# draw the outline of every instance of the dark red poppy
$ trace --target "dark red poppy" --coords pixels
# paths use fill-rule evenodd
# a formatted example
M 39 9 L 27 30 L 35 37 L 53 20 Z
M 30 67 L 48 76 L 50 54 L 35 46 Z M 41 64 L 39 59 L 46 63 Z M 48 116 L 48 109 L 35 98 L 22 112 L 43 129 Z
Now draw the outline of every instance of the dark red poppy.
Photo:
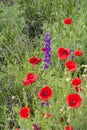
M 70 50 L 66 48 L 59 48 L 57 52 L 58 58 L 62 60 L 67 60 L 69 58 L 70 54 Z
M 33 84 L 36 80 L 37 78 L 37 74 L 28 73 L 26 78 L 24 79 L 23 83 L 25 86 Z
M 75 90 L 78 92 L 81 92 L 82 90 L 82 88 L 78 86 L 75 86 Z
M 79 78 L 74 78 L 74 80 L 73 78 L 71 82 L 72 86 L 76 86 L 81 84 L 82 80 Z
M 72 72 L 76 70 L 77 68 L 78 67 L 76 62 L 72 61 L 67 61 L 66 64 L 66 69 L 67 67 L 69 71 Z
M 52 89 L 48 86 L 46 86 L 42 88 L 38 93 L 38 97 L 42 100 L 46 101 L 49 100 L 52 96 Z
M 32 65 L 32 67 L 36 67 L 34 66 L 42 61 L 42 58 L 33 57 L 29 59 L 29 61 Z
M 66 101 L 71 108 L 77 108 L 81 105 L 82 101 L 82 97 L 81 99 L 80 95 L 76 94 L 69 94 L 66 99 Z
M 77 56 L 82 56 L 83 54 L 84 53 L 80 50 L 77 50 L 73 53 Z
M 65 18 L 64 20 L 64 24 L 72 24 L 73 22 L 74 21 L 70 18 Z
M 42 48 L 42 51 L 45 52 L 46 50 L 46 48 Z
M 30 117 L 30 108 L 26 107 L 22 107 L 20 110 L 19 114 L 21 118 L 26 119 Z
M 67 126 L 66 125 L 65 130 L 74 130 L 73 126 Z
M 44 113 L 41 115 L 45 118 L 50 118 L 51 116 L 51 114 L 49 113 Z

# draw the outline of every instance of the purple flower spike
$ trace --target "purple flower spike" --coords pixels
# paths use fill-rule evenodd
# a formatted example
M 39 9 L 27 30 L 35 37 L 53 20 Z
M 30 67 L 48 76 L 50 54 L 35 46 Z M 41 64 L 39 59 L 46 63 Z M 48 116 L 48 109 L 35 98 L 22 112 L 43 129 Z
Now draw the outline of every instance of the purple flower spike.
M 48 46 L 46 49 L 47 52 L 50 52 L 51 50 L 50 46 L 49 48 Z
M 50 44 L 50 39 L 49 36 L 46 40 L 46 43 L 47 41 L 49 46 Z
M 50 34 L 46 33 L 46 40 L 49 39 L 49 35 Z
M 46 69 L 50 67 L 48 66 L 52 64 L 51 59 L 51 53 L 50 40 L 51 42 L 48 32 L 46 35 L 45 43 L 46 42 L 45 46 L 46 50 L 44 56 L 44 62 L 46 63 L 44 67 Z
M 50 55 L 49 53 L 48 58 L 51 58 L 51 54 Z

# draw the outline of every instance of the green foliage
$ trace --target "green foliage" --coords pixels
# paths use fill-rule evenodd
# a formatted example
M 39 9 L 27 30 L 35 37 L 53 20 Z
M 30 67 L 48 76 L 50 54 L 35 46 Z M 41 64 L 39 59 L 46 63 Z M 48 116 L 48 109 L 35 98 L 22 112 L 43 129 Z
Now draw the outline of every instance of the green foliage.
M 86 94 L 87 88 L 87 68 L 83 66 L 87 64 L 87 35 L 86 37 L 87 29 L 87 21 L 86 14 L 87 16 L 86 0 L 81 1 L 61 0 L 30 0 L 24 0 L 26 1 L 18 0 L 19 1 L 14 0 L 14 6 L 9 5 L 9 0 L 4 3 L 0 2 L 0 61 L 1 59 L 0 68 L 1 72 L 0 73 L 1 77 L 0 78 L 0 130 L 8 130 L 12 127 L 15 129 L 18 125 L 25 130 L 32 130 L 33 124 L 38 124 L 42 130 L 63 130 L 65 126 L 69 124 L 74 126 L 75 130 L 86 130 L 87 128 L 86 119 L 87 121 L 86 108 L 86 102 L 87 98 Z M 79 66 L 78 71 L 72 74 L 67 71 L 65 67 L 65 62 L 58 59 L 57 55 L 57 51 L 59 47 L 64 47 L 75 50 L 79 49 L 83 51 L 84 55 L 80 57 L 75 58 L 75 60 Z M 70 109 L 66 103 L 66 96 L 70 93 L 74 93 L 76 92 L 72 86 L 71 88 L 71 81 L 73 77 L 77 77 L 79 75 L 83 81 L 82 85 L 83 91 L 78 93 L 82 95 L 83 102 L 81 107 L 77 109 Z M 48 69 L 44 71 L 44 62 L 39 63 L 34 69 L 29 62 L 29 58 L 34 56 L 40 58 L 41 56 L 44 61 L 44 54 L 41 50 L 45 45 L 45 36 L 46 32 L 50 32 L 51 39 L 52 57 L 52 66 Z M 42 102 L 38 99 L 37 94 L 40 89 L 46 85 L 50 85 L 53 91 L 53 96 L 50 100 L 50 107 L 45 106 L 43 107 L 39 104 Z M 29 86 L 23 86 L 23 80 L 29 72 L 36 73 L 38 77 L 37 81 L 33 84 Z M 29 106 L 31 110 L 31 115 L 29 119 L 24 120 L 19 117 L 19 109 L 24 106 Z M 63 24 L 63 19 L 70 16 L 73 20 L 73 24 L 67 26 Z M 51 113 L 50 119 L 42 118 L 42 113 L 47 113 L 45 112 Z M 61 118 L 64 118 L 64 121 L 61 121 Z M 80 7 L 80 10 L 76 9 Z

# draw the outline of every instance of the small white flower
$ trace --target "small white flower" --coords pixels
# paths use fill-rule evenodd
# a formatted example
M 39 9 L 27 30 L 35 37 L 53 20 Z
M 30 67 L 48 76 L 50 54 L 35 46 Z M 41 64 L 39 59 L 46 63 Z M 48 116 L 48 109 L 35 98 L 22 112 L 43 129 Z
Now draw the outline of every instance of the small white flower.
M 82 77 L 87 77 L 87 75 L 83 74 Z
M 70 78 L 67 78 L 65 79 L 67 83 L 68 82 L 72 79 Z
M 83 67 L 87 68 L 87 65 L 83 65 L 80 67 Z
M 12 99 L 15 99 L 17 97 L 13 96 L 12 95 Z
M 84 69 L 84 72 L 87 72 L 87 69 Z

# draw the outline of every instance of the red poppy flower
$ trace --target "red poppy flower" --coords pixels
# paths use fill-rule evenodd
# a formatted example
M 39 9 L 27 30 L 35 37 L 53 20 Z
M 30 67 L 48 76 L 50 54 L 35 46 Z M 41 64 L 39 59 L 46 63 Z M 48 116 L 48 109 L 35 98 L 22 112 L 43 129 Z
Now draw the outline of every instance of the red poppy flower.
M 26 107 L 22 107 L 20 110 L 19 114 L 21 118 L 26 119 L 30 117 L 30 108 Z
M 66 48 L 59 48 L 57 52 L 57 54 L 59 58 L 59 59 L 64 60 L 68 59 L 68 58 L 70 55 L 70 50 Z
M 42 48 L 42 51 L 45 52 L 46 50 L 46 48 Z
M 50 118 L 51 116 L 52 115 L 48 113 L 44 113 L 41 115 L 45 118 Z
M 42 58 L 33 57 L 29 59 L 29 61 L 32 65 L 32 67 L 35 67 L 35 65 L 42 61 Z
M 72 24 L 73 22 L 74 21 L 70 18 L 65 18 L 64 20 L 64 24 Z
M 78 86 L 75 86 L 75 90 L 78 92 L 81 92 L 82 90 L 82 88 Z
M 71 82 L 72 86 L 80 85 L 82 81 L 80 78 L 74 78 Z
M 73 53 L 77 56 L 82 56 L 83 54 L 83 52 L 79 50 L 77 50 Z
M 82 101 L 82 97 L 81 99 L 80 95 L 76 94 L 69 94 L 66 99 L 66 101 L 71 108 L 77 108 L 81 105 Z
M 65 130 L 74 130 L 73 126 L 67 126 L 66 125 Z
M 26 86 L 32 84 L 32 82 L 26 78 L 25 78 L 23 82 L 24 85 Z
M 37 74 L 28 73 L 27 75 L 27 79 L 32 81 L 35 82 L 37 78 Z
M 45 101 L 50 99 L 52 96 L 52 89 L 48 86 L 43 87 L 38 93 L 38 96 L 40 99 Z
M 37 78 L 37 74 L 28 73 L 26 78 L 24 79 L 23 83 L 25 86 L 33 84 L 36 80 Z
M 72 61 L 68 61 L 67 63 L 66 61 L 66 69 L 67 67 L 69 71 L 72 72 L 76 70 L 78 66 L 77 66 L 76 62 Z

